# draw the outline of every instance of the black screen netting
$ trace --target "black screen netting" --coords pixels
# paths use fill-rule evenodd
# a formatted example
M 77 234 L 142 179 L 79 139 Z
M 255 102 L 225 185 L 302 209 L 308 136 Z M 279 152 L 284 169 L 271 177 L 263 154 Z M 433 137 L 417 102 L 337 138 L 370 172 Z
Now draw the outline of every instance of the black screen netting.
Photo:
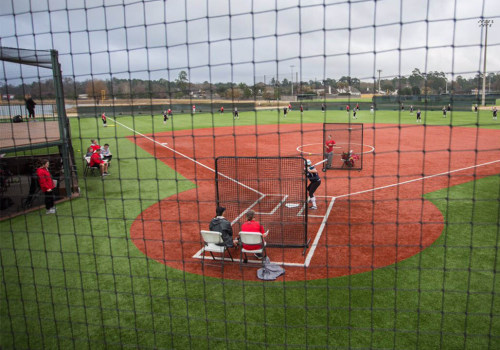
M 500 4 L 492 0 L 464 1 L 341 0 L 327 1 L 79 0 L 3 1 L 0 7 L 0 348 L 142 348 L 146 349 L 301 348 L 451 348 L 496 349 L 500 347 L 498 256 L 500 228 L 500 128 L 497 117 L 500 94 Z M 245 231 L 268 231 L 263 243 L 242 245 L 238 237 L 245 223 Z M 242 247 L 254 252 L 242 255 Z M 253 210 L 254 222 L 246 215 Z

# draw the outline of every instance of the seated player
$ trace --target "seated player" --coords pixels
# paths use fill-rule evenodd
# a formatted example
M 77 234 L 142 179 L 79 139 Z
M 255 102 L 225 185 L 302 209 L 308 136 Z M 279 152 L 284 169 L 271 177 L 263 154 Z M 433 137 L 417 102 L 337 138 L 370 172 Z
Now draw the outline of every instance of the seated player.
M 97 151 L 93 151 L 95 152 L 91 155 L 90 162 L 90 167 L 99 167 L 101 174 L 102 177 L 108 176 L 108 162 L 104 160 L 101 159 L 100 155 Z
M 91 157 L 94 152 L 95 151 L 91 148 L 93 147 L 89 147 L 87 150 L 87 152 L 85 156 L 86 157 Z
M 93 139 L 91 140 L 91 144 L 90 146 L 94 152 L 97 151 L 99 151 L 101 147 L 100 146 L 95 139 Z
M 231 224 L 223 215 L 226 208 L 222 207 L 216 207 L 216 217 L 213 218 L 209 225 L 210 232 L 211 231 L 221 232 L 224 243 L 217 244 L 221 246 L 224 245 L 228 248 L 235 247 L 235 242 L 233 242 L 233 233 L 232 229 Z
M 263 237 L 267 237 L 268 233 L 264 231 L 264 228 L 258 221 L 254 220 L 255 214 L 254 210 L 249 210 L 246 214 L 247 220 L 241 227 L 241 231 L 246 232 L 257 232 L 262 233 Z M 262 245 L 251 245 L 243 244 L 243 248 L 247 250 L 258 250 L 262 248 Z M 263 259 L 263 254 L 257 253 L 253 255 L 259 259 Z
M 108 164 L 108 165 L 112 158 L 112 154 L 109 149 L 109 144 L 106 143 L 101 150 L 101 158 L 109 163 Z

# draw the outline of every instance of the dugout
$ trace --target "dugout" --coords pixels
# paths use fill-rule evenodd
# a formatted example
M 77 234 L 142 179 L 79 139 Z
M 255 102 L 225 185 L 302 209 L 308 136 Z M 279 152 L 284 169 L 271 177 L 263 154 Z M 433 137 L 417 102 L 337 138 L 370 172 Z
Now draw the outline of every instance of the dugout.
M 66 113 L 65 108 L 61 69 L 57 50 L 30 50 L 4 47 L 0 47 L 0 60 L 16 64 L 27 65 L 36 67 L 39 81 L 44 78 L 53 80 L 56 104 L 52 119 L 41 118 L 17 123 L 10 122 L 0 123 L 0 152 L 2 156 L 0 160 L 1 176 L 0 201 L 2 208 L 1 217 L 12 216 L 23 213 L 27 209 L 36 209 L 40 206 L 35 202 L 28 208 L 22 204 L 30 193 L 31 178 L 34 170 L 40 165 L 42 159 L 48 159 L 51 164 L 51 175 L 57 181 L 56 196 L 60 200 L 67 200 L 78 194 L 79 190 L 69 123 Z M 43 108 L 43 100 L 36 103 Z

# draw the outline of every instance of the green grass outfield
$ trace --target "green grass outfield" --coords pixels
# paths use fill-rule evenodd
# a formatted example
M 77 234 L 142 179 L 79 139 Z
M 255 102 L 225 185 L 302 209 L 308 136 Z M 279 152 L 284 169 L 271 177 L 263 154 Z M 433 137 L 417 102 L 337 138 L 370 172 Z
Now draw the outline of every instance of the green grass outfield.
M 99 118 L 71 118 L 75 159 L 80 160 L 91 138 L 98 138 L 101 144 L 109 143 L 115 158 L 109 172 L 113 174 L 104 181 L 97 177 L 80 178 L 81 198 L 58 205 L 58 216 L 49 216 L 40 211 L 1 222 L 0 257 L 2 275 L 0 315 L 2 348 L 118 349 L 123 347 L 192 349 L 272 349 L 316 347 L 349 348 L 496 349 L 500 348 L 500 278 L 496 274 L 499 267 L 500 176 L 493 176 L 424 195 L 442 211 L 446 225 L 440 238 L 430 247 L 412 258 L 374 271 L 340 278 L 298 282 L 255 282 L 224 280 L 184 273 L 148 259 L 129 241 L 129 227 L 139 213 L 162 198 L 194 187 L 193 183 L 175 174 L 173 170 L 124 138 L 133 132 L 119 126 L 102 128 Z M 223 115 L 177 115 L 165 126 L 160 116 L 120 117 L 118 121 L 142 133 L 170 130 L 234 125 L 230 113 Z M 341 111 L 290 113 L 286 120 L 279 119 L 275 111 L 242 112 L 236 125 L 312 122 L 348 122 L 346 113 Z M 422 113 L 423 121 L 430 125 L 465 125 L 499 129 L 500 125 L 492 122 L 490 113 L 454 112 L 444 120 L 440 112 Z M 374 117 L 362 110 L 356 122 L 413 124 L 415 117 L 405 113 L 379 111 Z M 81 175 L 83 162 L 76 161 Z M 109 117 L 108 124 L 116 124 Z

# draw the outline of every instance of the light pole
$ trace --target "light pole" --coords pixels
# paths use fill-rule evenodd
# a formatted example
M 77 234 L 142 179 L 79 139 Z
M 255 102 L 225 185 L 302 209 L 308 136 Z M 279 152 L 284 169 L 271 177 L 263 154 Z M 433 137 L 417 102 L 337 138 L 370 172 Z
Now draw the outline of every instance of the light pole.
M 482 106 L 485 106 L 485 96 L 486 76 L 486 65 L 487 59 L 486 61 L 487 53 L 487 42 L 488 28 L 492 26 L 493 22 L 493 20 L 479 20 L 478 22 L 480 27 L 484 27 L 485 29 L 485 34 L 484 55 L 483 75 L 482 94 Z
M 291 71 L 291 94 L 293 97 L 293 71 L 294 65 L 290 65 Z
M 380 77 L 382 70 L 380 69 L 377 70 L 379 76 L 378 83 L 378 93 L 380 93 L 381 89 L 381 82 Z

